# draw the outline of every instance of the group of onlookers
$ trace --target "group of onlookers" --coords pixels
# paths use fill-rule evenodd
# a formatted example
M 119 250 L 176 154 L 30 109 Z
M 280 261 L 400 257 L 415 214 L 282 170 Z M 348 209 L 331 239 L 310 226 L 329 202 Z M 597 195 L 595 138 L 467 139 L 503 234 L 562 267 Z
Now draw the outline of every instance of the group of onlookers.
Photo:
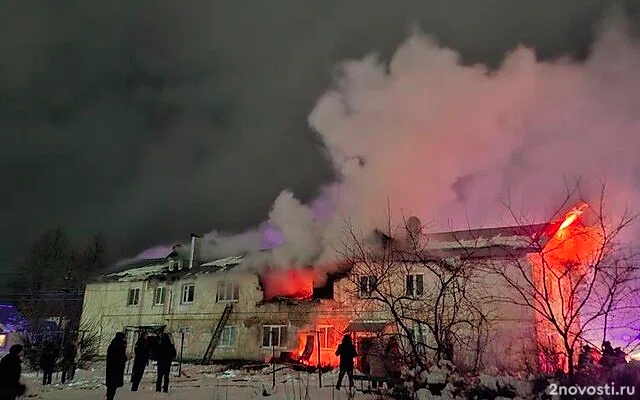
M 176 349 L 171 340 L 171 336 L 167 333 L 164 333 L 157 344 L 153 345 L 143 330 L 139 336 L 134 348 L 134 355 L 133 366 L 131 376 L 131 391 L 137 391 L 145 370 L 151 358 L 156 359 L 157 366 L 156 392 L 168 392 L 170 371 L 173 360 L 176 358 Z M 128 359 L 126 352 L 127 344 L 124 333 L 118 332 L 112 341 L 107 351 L 106 376 L 107 396 L 107 400 L 113 400 L 117 389 L 124 386 L 124 376 L 126 363 Z
M 602 344 L 602 348 L 600 352 L 588 345 L 584 345 L 578 359 L 578 370 L 587 368 L 591 365 L 594 365 L 596 362 L 604 368 L 611 368 L 621 364 L 626 364 L 626 355 L 620 346 L 614 349 L 609 341 L 604 341 Z
M 131 391 L 137 391 L 149 361 L 153 358 L 157 363 L 157 378 L 155 383 L 156 391 L 168 392 L 169 384 L 169 377 L 172 363 L 176 356 L 176 349 L 168 333 L 162 334 L 157 342 L 151 342 L 145 332 L 141 332 L 135 346 L 132 372 L 131 377 Z M 39 365 L 43 373 L 42 385 L 47 385 L 51 384 L 54 369 L 60 358 L 61 376 L 62 383 L 74 378 L 79 351 L 77 345 L 74 341 L 67 341 L 63 347 L 62 354 L 54 342 L 45 342 L 39 360 Z M 14 400 L 26 392 L 26 387 L 20 380 L 22 369 L 21 364 L 24 347 L 19 344 L 11 346 L 8 354 L 0 360 L 0 400 Z M 124 333 L 118 332 L 107 349 L 106 372 L 107 400 L 113 400 L 117 389 L 124 386 L 124 377 L 126 364 L 128 360 L 127 351 L 127 342 Z
M 68 380 L 73 380 L 77 364 L 77 359 L 79 352 L 77 342 L 72 341 L 66 341 L 62 348 L 62 353 L 55 343 L 50 341 L 45 342 L 39 361 L 39 365 L 43 373 L 42 385 L 47 385 L 52 383 L 52 376 L 59 359 L 60 361 L 59 365 L 61 370 L 61 382 L 64 383 Z
M 39 360 L 39 365 L 42 370 L 43 376 L 42 385 L 51 385 L 53 372 L 59 359 L 62 374 L 61 379 L 62 383 L 73 379 L 77 363 L 78 350 L 77 345 L 74 341 L 66 341 L 61 354 L 54 342 L 49 341 L 44 343 Z M 0 362 L 0 400 L 14 400 L 26 392 L 26 385 L 20 382 L 22 367 L 22 358 L 24 346 L 19 344 L 15 344 L 10 347 L 9 352 Z

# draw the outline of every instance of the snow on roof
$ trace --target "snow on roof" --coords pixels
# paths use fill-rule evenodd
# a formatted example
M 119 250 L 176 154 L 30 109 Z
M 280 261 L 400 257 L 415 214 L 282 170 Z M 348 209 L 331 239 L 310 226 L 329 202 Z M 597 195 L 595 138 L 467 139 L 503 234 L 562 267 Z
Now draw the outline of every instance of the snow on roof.
M 545 237 L 553 233 L 548 224 L 535 224 L 530 225 L 503 227 L 475 229 L 460 231 L 445 232 L 425 235 L 428 241 L 428 247 L 436 249 L 447 249 L 464 248 L 473 249 L 496 246 L 504 246 L 516 248 L 521 247 L 529 247 L 535 244 L 539 240 L 544 241 Z
M 242 256 L 230 256 L 232 257 L 227 257 L 201 264 L 201 267 L 220 267 L 233 266 L 237 265 L 241 263 L 244 257 Z
M 481 238 L 464 240 L 446 241 L 429 241 L 427 247 L 435 249 L 448 249 L 463 248 L 472 249 L 495 246 L 522 247 L 526 247 L 531 245 L 532 241 L 521 236 L 504 236 L 498 235 L 490 238 Z
M 125 265 L 120 271 L 103 274 L 100 278 L 104 280 L 128 281 L 129 280 L 143 280 L 153 276 L 157 276 L 166 274 L 170 272 L 169 268 L 171 260 L 163 258 L 159 259 L 137 260 L 131 264 Z M 184 268 L 178 272 L 189 274 L 208 273 L 227 272 L 241 263 L 244 256 L 231 256 L 200 264 L 197 268 L 192 269 Z M 188 265 L 186 260 L 185 265 Z
M 228 272 L 234 268 L 241 264 L 244 258 L 243 256 L 231 256 L 200 264 L 199 268 L 192 272 L 196 274 L 201 273 L 213 273 Z
M 169 263 L 165 258 L 161 259 L 141 260 L 133 264 L 132 268 L 128 268 L 121 271 L 102 275 L 102 278 L 120 280 L 127 280 L 132 278 L 137 279 L 143 279 L 150 276 L 165 273 L 168 269 Z

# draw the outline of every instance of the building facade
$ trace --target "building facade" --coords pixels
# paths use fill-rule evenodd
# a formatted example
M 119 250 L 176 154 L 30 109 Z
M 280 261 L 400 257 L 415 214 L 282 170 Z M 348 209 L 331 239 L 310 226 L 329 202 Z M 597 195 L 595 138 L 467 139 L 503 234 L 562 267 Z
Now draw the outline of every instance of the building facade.
M 376 285 L 382 285 L 381 269 L 372 268 L 355 259 L 347 262 L 333 274 L 322 278 L 322 286 L 307 281 L 308 290 L 297 290 L 301 279 L 311 279 L 309 274 L 285 274 L 268 290 L 287 294 L 282 296 L 266 295 L 265 280 L 286 270 L 278 269 L 256 271 L 245 266 L 241 256 L 225 258 L 208 262 L 196 262 L 193 247 L 187 254 L 177 250 L 164 259 L 141 260 L 122 266 L 118 271 L 102 275 L 86 286 L 80 329 L 93 332 L 99 340 L 99 353 L 103 355 L 116 332 L 126 331 L 131 346 L 140 329 L 169 331 L 182 358 L 193 361 L 240 360 L 264 362 L 272 357 L 297 360 L 309 364 L 336 364 L 335 349 L 343 334 L 352 334 L 361 350 L 367 341 L 357 339 L 390 334 L 403 334 L 391 309 L 382 301 L 372 300 L 371 292 Z M 481 268 L 483 264 L 500 262 L 502 253 L 516 254 L 524 262 L 528 262 L 528 255 L 535 251 L 530 245 L 532 232 L 538 234 L 544 226 L 533 226 L 529 229 L 501 228 L 427 235 L 423 239 L 430 258 L 417 260 L 396 260 L 384 279 L 390 282 L 388 292 L 408 306 L 422 303 L 426 308 L 438 277 L 433 274 L 429 264 L 446 259 L 457 263 L 463 258 L 470 268 Z M 487 301 L 476 305 L 489 317 L 482 349 L 483 366 L 510 369 L 523 369 L 522 355 L 535 353 L 536 333 L 536 318 L 532 310 L 514 305 Z M 492 293 L 507 293 L 509 288 L 489 274 L 480 273 L 474 281 L 472 289 L 479 299 L 489 299 Z M 431 348 L 429 333 L 414 324 L 415 340 Z M 405 315 L 408 321 L 429 318 L 416 306 L 413 315 Z M 374 259 L 372 265 L 384 267 L 382 261 Z M 473 358 L 473 354 L 460 353 L 463 358 Z

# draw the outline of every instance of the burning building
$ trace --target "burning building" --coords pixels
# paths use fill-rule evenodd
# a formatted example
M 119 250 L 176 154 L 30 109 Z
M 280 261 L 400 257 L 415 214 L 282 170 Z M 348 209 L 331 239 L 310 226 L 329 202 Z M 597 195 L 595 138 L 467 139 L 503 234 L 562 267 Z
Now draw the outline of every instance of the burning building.
M 408 329 L 413 342 L 428 350 L 433 347 L 434 339 L 430 331 L 414 321 L 429 320 L 425 310 L 414 305 L 427 298 L 434 287 L 429 265 L 447 260 L 455 262 L 462 260 L 477 268 L 515 256 L 529 265 L 532 278 L 541 281 L 545 272 L 540 261 L 541 247 L 568 241 L 561 237 L 580 216 L 576 213 L 564 220 L 550 224 L 482 229 L 421 235 L 425 245 L 417 256 L 395 260 L 387 277 L 390 293 L 400 293 L 398 301 L 408 307 L 414 304 L 413 315 L 404 315 L 412 323 L 399 330 L 398 315 L 383 302 L 372 302 L 372 293 L 387 283 L 373 269 L 363 270 L 359 260 L 342 260 L 340 264 L 332 267 L 285 268 L 281 266 L 257 270 L 246 267 L 242 255 L 205 262 L 198 261 L 197 239 L 193 238 L 189 252 L 177 247 L 166 258 L 136 261 L 97 278 L 86 286 L 82 317 L 83 328 L 94 330 L 100 337 L 100 353 L 104 355 L 109 342 L 117 331 L 128 330 L 130 343 L 134 341 L 135 332 L 143 327 L 159 327 L 174 334 L 174 339 L 184 359 L 203 362 L 226 360 L 266 361 L 272 358 L 312 365 L 338 365 L 334 350 L 344 334 L 353 335 L 361 356 L 358 366 L 362 367 L 373 338 L 385 335 L 398 335 L 406 342 Z M 523 361 L 516 354 L 534 354 L 541 337 L 550 337 L 551 333 L 532 309 L 516 305 L 487 302 L 482 306 L 490 323 L 482 350 L 484 360 L 500 360 L 502 366 L 514 369 Z M 494 293 L 507 293 L 508 287 L 483 272 L 474 283 L 474 290 L 486 299 Z M 379 233 L 377 247 L 400 239 Z M 381 265 L 385 260 L 372 259 L 372 265 Z M 463 357 L 472 357 L 464 352 L 457 352 Z M 320 271 L 334 271 L 328 275 Z

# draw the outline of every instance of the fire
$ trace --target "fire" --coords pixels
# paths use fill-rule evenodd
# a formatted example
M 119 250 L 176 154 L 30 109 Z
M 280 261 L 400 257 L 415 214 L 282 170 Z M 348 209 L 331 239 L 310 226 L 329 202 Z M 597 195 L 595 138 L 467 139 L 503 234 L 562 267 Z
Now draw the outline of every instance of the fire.
M 294 268 L 289 269 L 272 269 L 260 277 L 264 292 L 264 299 L 268 301 L 276 297 L 283 297 L 297 299 L 304 299 L 311 298 L 313 294 L 314 281 L 318 278 L 315 270 L 311 268 L 300 269 Z
M 541 254 L 535 254 L 530 256 L 533 268 L 533 276 L 536 287 L 542 294 L 543 298 L 539 300 L 542 305 L 549 304 L 553 315 L 557 320 L 559 324 L 566 324 L 565 317 L 570 317 L 575 313 L 571 310 L 576 299 L 570 294 L 575 292 L 575 286 L 576 278 L 587 273 L 592 257 L 599 246 L 599 242 L 596 227 L 590 227 L 578 222 L 589 205 L 581 204 L 568 212 L 564 217 L 557 230 L 545 246 Z M 536 328 L 539 343 L 550 350 L 560 353 L 564 348 L 557 333 L 548 320 L 536 312 Z M 551 370 L 559 367 L 567 371 L 567 361 L 561 359 L 551 363 L 548 359 L 542 361 L 544 369 Z
M 589 206 L 585 203 L 581 204 L 581 205 L 574 208 L 567 213 L 562 223 L 558 229 L 556 236 L 562 239 L 562 238 L 566 237 L 567 232 L 567 228 L 573 224 L 584 212 L 584 210 Z
M 346 322 L 339 319 L 340 318 L 325 318 L 321 321 L 316 321 L 316 324 L 310 325 L 308 329 L 298 332 L 298 345 L 296 351 L 296 355 L 301 363 L 311 366 L 317 366 L 319 363 L 321 367 L 335 367 L 339 366 L 339 357 L 334 354 L 342 338 L 342 331 L 346 325 Z

